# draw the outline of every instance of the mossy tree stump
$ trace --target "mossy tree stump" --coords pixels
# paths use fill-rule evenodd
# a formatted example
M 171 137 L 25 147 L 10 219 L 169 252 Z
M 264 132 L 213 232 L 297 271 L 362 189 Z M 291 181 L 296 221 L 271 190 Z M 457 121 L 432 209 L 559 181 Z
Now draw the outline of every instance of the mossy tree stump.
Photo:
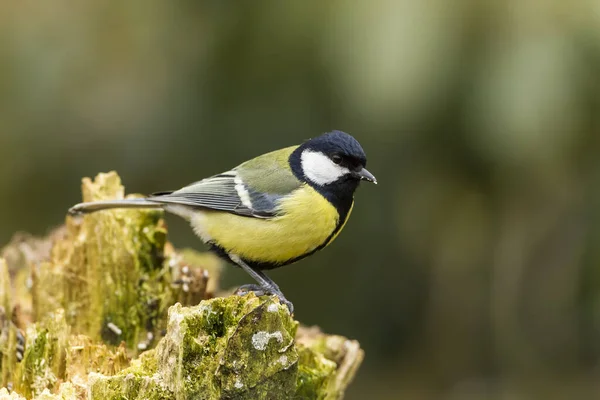
M 80 218 L 67 217 L 66 224 L 42 240 L 21 235 L 3 250 L 0 260 L 0 376 L 1 382 L 0 399 L 124 399 L 340 399 L 362 361 L 363 353 L 357 342 L 338 336 L 324 335 L 316 329 L 301 328 L 276 298 L 249 295 L 212 298 L 217 289 L 220 263 L 214 256 L 190 251 L 176 251 L 166 240 L 166 229 L 161 211 L 126 209 L 99 212 Z M 83 201 L 124 198 L 124 189 L 116 173 L 99 174 L 94 181 L 83 179 Z

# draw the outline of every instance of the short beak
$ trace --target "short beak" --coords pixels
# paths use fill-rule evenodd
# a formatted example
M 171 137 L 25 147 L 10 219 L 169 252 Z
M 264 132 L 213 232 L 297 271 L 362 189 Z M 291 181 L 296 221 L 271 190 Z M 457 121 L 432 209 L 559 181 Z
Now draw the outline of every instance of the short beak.
M 358 177 L 362 180 L 365 180 L 372 183 L 377 184 L 377 181 L 374 175 L 370 173 L 367 169 L 363 168 L 361 170 L 357 172 Z

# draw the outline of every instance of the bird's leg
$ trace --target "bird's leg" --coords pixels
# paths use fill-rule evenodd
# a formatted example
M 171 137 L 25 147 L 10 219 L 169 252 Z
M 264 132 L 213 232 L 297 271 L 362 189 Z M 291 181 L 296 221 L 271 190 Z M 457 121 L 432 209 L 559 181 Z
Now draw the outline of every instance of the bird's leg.
M 248 265 L 237 256 L 230 254 L 229 258 L 252 277 L 259 285 L 252 284 L 244 285 L 237 290 L 242 293 L 252 291 L 258 295 L 265 294 L 272 294 L 277 296 L 282 304 L 287 306 L 292 315 L 294 308 L 292 303 L 286 299 L 282 292 L 276 283 L 261 271 L 254 269 Z

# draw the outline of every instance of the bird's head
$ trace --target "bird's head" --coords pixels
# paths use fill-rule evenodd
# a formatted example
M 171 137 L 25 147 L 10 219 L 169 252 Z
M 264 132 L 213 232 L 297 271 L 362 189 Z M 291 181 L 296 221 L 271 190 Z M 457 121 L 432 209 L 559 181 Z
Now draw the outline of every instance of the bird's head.
M 358 141 L 349 134 L 339 131 L 333 131 L 311 139 L 300 145 L 293 156 L 295 160 L 292 164 L 292 168 L 307 181 L 314 186 L 323 187 L 340 184 L 355 186 L 362 180 L 377 184 L 376 178 L 365 168 L 367 162 L 365 153 Z

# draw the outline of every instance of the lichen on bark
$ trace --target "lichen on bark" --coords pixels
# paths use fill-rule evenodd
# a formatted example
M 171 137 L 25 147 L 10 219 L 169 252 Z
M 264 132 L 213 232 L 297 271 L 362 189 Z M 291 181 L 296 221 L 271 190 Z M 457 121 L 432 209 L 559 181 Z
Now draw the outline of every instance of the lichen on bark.
M 362 361 L 363 353 L 357 342 L 300 327 L 276 298 L 253 295 L 216 297 L 221 263 L 214 255 L 188 250 L 176 250 L 166 239 L 167 232 L 161 210 L 127 209 L 99 212 L 80 218 L 67 217 L 66 223 L 41 240 L 21 233 L 0 253 L 0 279 L 0 387 L 0 398 L 71 399 L 273 399 L 340 399 Z M 124 190 L 117 173 L 99 174 L 95 180 L 84 179 L 82 187 L 84 201 L 124 198 Z

